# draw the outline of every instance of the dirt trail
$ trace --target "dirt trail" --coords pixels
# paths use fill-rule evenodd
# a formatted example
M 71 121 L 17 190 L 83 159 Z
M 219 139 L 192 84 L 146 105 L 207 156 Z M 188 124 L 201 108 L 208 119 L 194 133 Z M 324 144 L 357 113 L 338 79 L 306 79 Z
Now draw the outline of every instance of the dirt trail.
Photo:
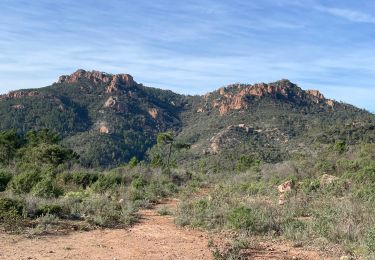
M 32 239 L 17 235 L 11 235 L 0 233 L 0 259 L 105 259 L 115 260 L 129 259 L 145 259 L 149 260 L 156 259 L 212 259 L 212 255 L 207 246 L 208 245 L 209 235 L 202 231 L 180 228 L 174 225 L 172 216 L 161 216 L 157 213 L 157 209 L 162 206 L 174 209 L 176 208 L 177 200 L 169 200 L 157 206 L 155 209 L 144 210 L 140 211 L 141 221 L 133 227 L 128 229 L 109 230 L 111 229 L 82 232 L 74 232 L 67 235 L 54 236 L 54 235 L 40 237 Z M 264 245 L 255 250 L 250 250 L 249 258 L 254 259 L 321 259 L 318 254 L 311 252 L 305 252 L 289 247 L 271 245 Z

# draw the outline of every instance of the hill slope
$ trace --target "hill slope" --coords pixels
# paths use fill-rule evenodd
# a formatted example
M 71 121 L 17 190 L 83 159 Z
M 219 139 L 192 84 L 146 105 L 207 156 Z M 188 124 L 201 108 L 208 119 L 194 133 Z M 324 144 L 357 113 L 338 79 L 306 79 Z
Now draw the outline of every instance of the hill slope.
M 327 99 L 317 90 L 304 90 L 287 80 L 282 80 L 267 84 L 262 83 L 253 85 L 240 84 L 230 85 L 205 95 L 196 100 L 191 109 L 182 114 L 184 125 L 178 138 L 193 144 L 188 156 L 204 158 L 209 162 L 220 163 L 224 167 L 232 164 L 243 155 L 269 162 L 276 162 L 287 158 L 295 151 L 301 152 L 310 151 L 313 144 L 330 144 L 340 141 L 350 144 L 354 144 L 358 142 L 375 142 L 374 122 L 375 124 L 375 116 L 365 111 L 350 105 Z
M 202 96 L 186 96 L 177 94 L 170 91 L 146 87 L 135 82 L 129 74 L 114 75 L 96 71 L 79 70 L 70 75 L 61 76 L 57 82 L 45 88 L 16 91 L 0 96 L 0 115 L 2 119 L 0 130 L 15 129 L 20 132 L 38 128 L 49 128 L 58 132 L 62 135 L 66 144 L 81 154 L 81 163 L 88 167 L 105 166 L 112 166 L 128 161 L 133 155 L 142 160 L 147 150 L 155 143 L 157 133 L 172 130 L 178 134 L 178 139 L 192 144 L 192 149 L 180 154 L 177 159 L 183 161 L 190 161 L 194 159 L 217 160 L 225 157 L 231 160 L 243 154 L 252 154 L 259 159 L 267 161 L 277 161 L 289 156 L 293 149 L 309 147 L 313 142 L 331 143 L 340 140 L 353 143 L 359 141 L 374 142 L 374 116 L 363 110 L 327 99 L 319 91 L 305 91 L 287 80 L 283 80 L 268 84 L 247 85 L 243 84 L 230 85 Z

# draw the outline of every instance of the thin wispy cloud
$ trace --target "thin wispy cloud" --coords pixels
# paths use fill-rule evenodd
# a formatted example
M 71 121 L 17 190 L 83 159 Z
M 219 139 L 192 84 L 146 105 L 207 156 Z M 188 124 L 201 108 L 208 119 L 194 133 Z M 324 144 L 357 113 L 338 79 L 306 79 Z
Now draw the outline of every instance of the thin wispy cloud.
M 169 0 L 156 1 L 132 0 L 126 1 L 110 0 L 106 1 L 92 0 L 73 1 L 69 0 L 54 1 L 44 0 L 2 0 L 0 6 L 0 92 L 6 92 L 12 89 L 40 87 L 55 82 L 60 74 L 68 74 L 79 68 L 100 70 L 113 73 L 131 73 L 138 82 L 155 87 L 168 88 L 180 93 L 199 94 L 211 91 L 223 85 L 236 82 L 254 83 L 259 81 L 268 82 L 287 77 L 302 87 L 319 89 L 329 97 L 374 110 L 375 98 L 368 94 L 374 89 L 375 75 L 375 40 L 371 36 L 375 31 L 370 14 L 375 12 L 375 6 L 368 5 L 365 9 L 353 5 L 353 1 L 345 0 L 338 5 L 333 2 L 310 0 L 256 0 L 252 1 L 198 0 L 175 1 Z M 356 98 L 337 89 L 357 89 Z M 341 23 L 339 18 L 350 23 Z
M 375 16 L 370 15 L 364 12 L 362 12 L 357 10 L 338 8 L 322 6 L 321 5 L 316 7 L 318 9 L 317 10 L 339 17 L 348 20 L 352 22 L 361 23 L 366 23 L 375 24 Z

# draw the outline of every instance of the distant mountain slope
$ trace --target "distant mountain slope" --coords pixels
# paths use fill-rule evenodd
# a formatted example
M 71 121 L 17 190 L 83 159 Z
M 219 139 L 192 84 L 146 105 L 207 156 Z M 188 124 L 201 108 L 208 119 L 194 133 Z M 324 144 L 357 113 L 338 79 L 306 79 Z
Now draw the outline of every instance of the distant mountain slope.
M 366 111 L 350 105 L 327 99 L 317 90 L 304 90 L 287 80 L 281 80 L 276 82 L 267 84 L 263 83 L 251 85 L 241 84 L 230 85 L 195 99 L 190 110 L 183 111 L 181 118 L 185 124 L 179 135 L 179 139 L 192 144 L 191 149 L 179 155 L 182 162 L 190 161 L 190 158 L 200 159 L 203 164 L 219 165 L 219 167 L 232 169 L 241 158 L 247 162 L 258 160 L 269 162 L 278 162 L 289 158 L 297 153 L 311 153 L 317 144 L 330 145 L 340 141 L 350 145 L 360 142 L 375 143 L 375 116 Z
M 114 75 L 96 71 L 79 70 L 70 75 L 61 76 L 57 82 L 45 88 L 16 91 L 0 96 L 0 130 L 13 129 L 23 132 L 37 128 L 49 128 L 58 132 L 64 137 L 64 142 L 81 154 L 81 162 L 86 166 L 112 166 L 128 161 L 133 155 L 142 159 L 149 148 L 153 146 L 157 133 L 173 129 L 178 135 L 178 139 L 192 144 L 192 149 L 180 155 L 179 159 L 183 161 L 204 158 L 208 160 L 225 157 L 238 157 L 244 154 L 255 154 L 263 160 L 276 161 L 288 156 L 293 149 L 307 147 L 313 142 L 333 142 L 341 138 L 353 143 L 359 141 L 374 142 L 374 115 L 350 105 L 336 102 L 325 98 L 319 91 L 305 91 L 286 79 L 268 84 L 263 83 L 254 85 L 236 84 L 228 86 L 202 96 L 186 96 L 177 94 L 170 91 L 146 87 L 135 82 L 129 74 Z
M 88 166 L 113 165 L 129 160 L 133 155 L 141 159 L 148 148 L 154 144 L 156 133 L 169 129 L 178 130 L 181 125 L 179 115 L 184 104 L 183 97 L 172 92 L 146 87 L 135 82 L 130 75 L 123 74 L 115 75 L 94 71 L 79 70 L 71 75 L 59 77 L 58 82 L 44 88 L 29 90 L 15 91 L 0 97 L 0 115 L 2 119 L 0 130 L 14 128 L 21 132 L 36 128 L 49 128 L 62 134 L 66 143 L 81 154 L 82 163 Z

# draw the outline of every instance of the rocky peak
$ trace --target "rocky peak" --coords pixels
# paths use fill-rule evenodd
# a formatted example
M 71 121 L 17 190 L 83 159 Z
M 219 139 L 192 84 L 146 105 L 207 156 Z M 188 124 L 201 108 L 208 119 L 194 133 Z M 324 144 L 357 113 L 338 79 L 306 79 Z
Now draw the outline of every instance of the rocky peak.
M 92 70 L 94 71 L 87 71 L 80 69 L 70 75 L 66 75 L 60 76 L 57 83 L 75 83 L 82 79 L 86 79 L 93 82 L 95 84 L 102 84 L 107 85 L 106 92 L 111 93 L 123 87 L 128 87 L 136 85 L 136 83 L 131 75 L 127 74 L 115 74 L 115 75 L 103 72 Z
M 243 110 L 248 108 L 248 102 L 245 96 L 252 96 L 260 98 L 267 96 L 274 98 L 283 98 L 298 103 L 307 101 L 307 102 L 311 101 L 317 104 L 325 104 L 331 107 L 334 107 L 334 101 L 327 99 L 317 90 L 309 90 L 305 91 L 287 79 L 283 79 L 272 83 L 259 83 L 251 85 L 249 84 L 232 84 L 221 88 L 216 92 L 218 96 L 212 103 L 213 107 L 218 108 L 220 115 L 224 115 L 233 110 Z M 210 94 L 205 94 L 205 101 L 212 95 Z

